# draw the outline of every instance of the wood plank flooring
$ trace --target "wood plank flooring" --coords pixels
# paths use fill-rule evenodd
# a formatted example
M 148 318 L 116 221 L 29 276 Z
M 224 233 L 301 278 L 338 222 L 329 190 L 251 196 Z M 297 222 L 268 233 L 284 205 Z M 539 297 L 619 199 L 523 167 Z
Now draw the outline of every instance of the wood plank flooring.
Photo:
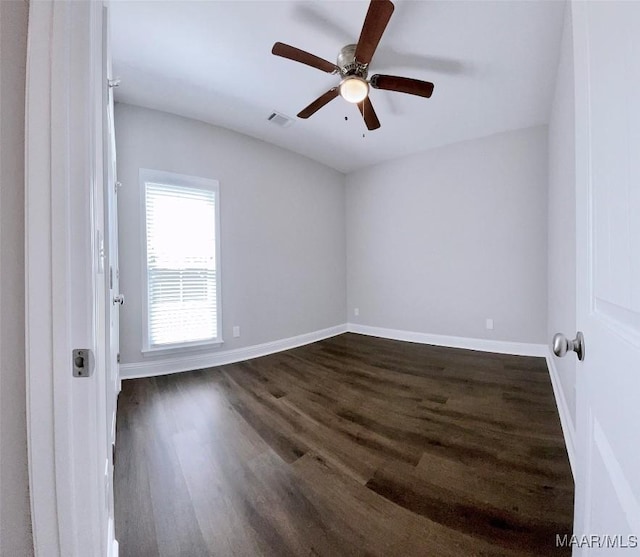
M 392 341 L 346 333 L 324 341 L 266 357 L 212 369 L 160 377 L 125 381 L 119 400 L 115 477 L 116 531 L 121 557 L 276 556 L 463 556 L 569 555 L 571 551 L 555 548 L 555 535 L 572 534 L 573 482 L 544 359 L 491 354 Z

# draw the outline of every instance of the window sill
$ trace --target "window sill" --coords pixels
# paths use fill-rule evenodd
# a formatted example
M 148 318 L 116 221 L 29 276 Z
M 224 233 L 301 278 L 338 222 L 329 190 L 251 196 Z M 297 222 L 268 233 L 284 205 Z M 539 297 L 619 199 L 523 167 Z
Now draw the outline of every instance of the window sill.
M 216 348 L 225 343 L 222 339 L 221 340 L 202 342 L 204 343 L 197 343 L 176 345 L 148 348 L 143 348 L 141 352 L 144 358 L 169 354 L 201 351 L 209 348 Z

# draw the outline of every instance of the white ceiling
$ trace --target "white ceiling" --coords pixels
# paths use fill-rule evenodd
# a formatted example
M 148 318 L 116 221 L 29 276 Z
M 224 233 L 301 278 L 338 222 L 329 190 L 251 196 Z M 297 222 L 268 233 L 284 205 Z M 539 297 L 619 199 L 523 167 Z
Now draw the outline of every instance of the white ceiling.
M 162 110 L 216 124 L 295 151 L 344 172 L 438 146 L 518 128 L 548 123 L 557 67 L 564 9 L 564 1 L 459 1 L 395 0 L 395 10 L 368 72 L 412 77 L 435 82 L 432 99 L 373 89 L 371 99 L 383 127 L 369 133 L 356 108 L 339 97 L 307 120 L 296 119 L 289 128 L 280 128 L 266 120 L 274 110 L 293 117 L 310 102 L 338 83 L 338 77 L 271 54 L 273 43 L 280 40 L 334 62 L 341 47 L 357 41 L 369 1 L 142 1 L 116 0 L 111 3 L 114 73 L 123 79 L 115 100 Z

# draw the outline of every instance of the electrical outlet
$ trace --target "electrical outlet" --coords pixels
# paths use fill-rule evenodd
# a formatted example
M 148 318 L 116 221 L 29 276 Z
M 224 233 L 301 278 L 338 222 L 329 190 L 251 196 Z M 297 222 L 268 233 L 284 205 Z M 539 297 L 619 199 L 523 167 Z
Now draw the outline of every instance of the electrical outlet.
M 359 316 L 360 310 L 359 312 L 359 308 L 354 308 L 354 316 Z
M 494 322 L 492 318 L 486 318 L 486 329 L 491 330 L 495 329 L 494 328 Z
M 240 326 L 233 326 L 233 337 L 236 338 L 240 337 Z

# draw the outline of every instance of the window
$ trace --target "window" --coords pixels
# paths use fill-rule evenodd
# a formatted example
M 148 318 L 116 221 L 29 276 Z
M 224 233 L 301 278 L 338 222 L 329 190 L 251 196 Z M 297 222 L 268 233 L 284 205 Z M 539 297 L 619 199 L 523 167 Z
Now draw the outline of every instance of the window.
M 146 313 L 143 351 L 201 345 L 221 342 L 219 302 L 220 287 L 219 248 L 219 190 L 217 181 L 162 172 L 141 169 L 140 176 L 143 197 L 145 244 L 143 284 L 145 288 Z

